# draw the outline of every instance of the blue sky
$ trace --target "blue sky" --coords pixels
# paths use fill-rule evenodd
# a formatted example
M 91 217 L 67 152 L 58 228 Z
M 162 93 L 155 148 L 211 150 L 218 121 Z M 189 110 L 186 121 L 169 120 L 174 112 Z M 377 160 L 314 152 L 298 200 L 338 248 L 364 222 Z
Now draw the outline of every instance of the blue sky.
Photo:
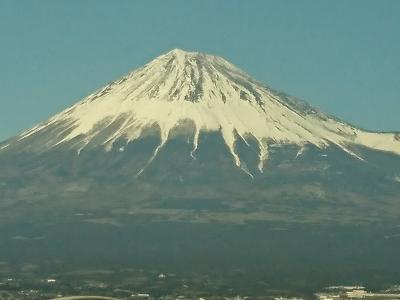
M 257 79 L 275 88 L 306 100 L 318 108 L 366 129 L 386 131 L 400 131 L 400 0 L 371 1 L 367 0 L 278 0 L 274 1 L 262 0 L 243 1 L 233 0 L 172 0 L 168 1 L 80 0 L 57 1 L 47 0 L 0 0 L 0 140 L 7 138 L 65 108 L 106 83 L 147 62 L 154 57 L 173 48 L 181 48 L 220 55 L 245 70 Z

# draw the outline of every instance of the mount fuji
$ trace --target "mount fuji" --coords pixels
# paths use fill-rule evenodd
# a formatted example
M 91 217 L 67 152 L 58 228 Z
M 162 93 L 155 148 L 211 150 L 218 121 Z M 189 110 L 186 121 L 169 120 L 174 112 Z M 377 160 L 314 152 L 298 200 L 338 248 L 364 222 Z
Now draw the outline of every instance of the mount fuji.
M 220 57 L 175 49 L 155 59 L 142 68 L 136 70 L 90 95 L 75 105 L 58 114 L 42 124 L 34 127 L 2 147 L 17 146 L 22 141 L 28 140 L 34 149 L 44 151 L 60 146 L 76 149 L 78 154 L 83 150 L 92 146 L 104 147 L 106 151 L 111 150 L 117 140 L 124 140 L 127 144 L 140 139 L 146 129 L 155 126 L 159 129 L 160 143 L 154 151 L 154 157 L 168 140 L 174 128 L 183 124 L 191 131 L 192 157 L 197 149 L 200 133 L 220 132 L 237 166 L 241 167 L 241 160 L 235 148 L 236 141 L 241 138 L 246 144 L 248 139 L 254 139 L 258 148 L 259 160 L 259 172 L 263 171 L 264 163 L 268 157 L 268 146 L 289 144 L 301 146 L 308 144 L 314 145 L 321 149 L 334 145 L 360 159 L 350 146 L 363 146 L 373 149 L 400 154 L 400 135 L 366 132 L 320 112 L 305 103 L 267 88 L 227 61 Z M 52 132 L 39 142 L 35 137 L 47 132 Z
M 14 264 L 21 267 L 21 256 L 30 264 L 45 265 L 47 270 L 63 261 L 67 269 L 81 257 L 80 265 L 107 253 L 105 261 L 125 263 L 132 260 L 134 265 L 175 268 L 178 264 L 198 266 L 196 270 L 218 266 L 227 272 L 235 266 L 256 277 L 267 274 L 271 280 L 291 279 L 296 265 L 298 278 L 302 278 L 300 260 L 313 267 L 322 262 L 303 241 L 308 240 L 312 249 L 341 253 L 352 261 L 354 268 L 347 273 L 334 268 L 344 263 L 333 258 L 326 263 L 331 269 L 322 274 L 315 271 L 316 279 L 348 278 L 359 279 L 367 260 L 399 257 L 389 249 L 400 249 L 398 244 L 381 248 L 384 243 L 396 243 L 391 239 L 362 238 L 358 230 L 354 240 L 359 241 L 356 251 L 342 245 L 348 242 L 349 234 L 340 232 L 346 226 L 353 228 L 368 228 L 364 237 L 371 233 L 370 227 L 379 224 L 393 224 L 391 235 L 376 233 L 380 236 L 398 236 L 398 221 L 400 217 L 400 134 L 371 132 L 347 123 L 314 108 L 305 102 L 265 86 L 221 57 L 176 49 L 156 58 L 144 66 L 109 84 L 47 120 L 0 144 L 0 241 L 3 245 L 0 254 L 14 259 Z M 10 245 L 10 235 L 20 236 L 24 235 L 43 236 L 65 242 L 58 248 L 49 242 L 44 244 L 30 244 L 32 252 Z M 396 264 L 375 260 L 374 270 L 385 278 L 399 272 Z M 250 245 L 254 255 L 243 260 L 243 245 Z M 331 226 L 316 240 L 314 229 L 322 226 Z M 282 262 L 280 272 L 267 273 L 277 261 Z M 332 239 L 339 230 L 341 237 L 335 240 L 340 247 L 332 247 Z M 292 262 L 290 268 L 283 268 L 282 257 Z M 293 249 L 287 256 L 281 256 L 282 249 Z M 202 259 L 204 251 L 210 254 L 205 264 Z M 34 253 L 46 253 L 46 258 L 35 256 Z M 66 233 L 65 228 L 74 228 L 74 233 Z M 258 262 L 267 259 L 265 269 Z M 306 230 L 297 232 L 304 225 Z
M 383 198 L 394 196 L 396 207 L 399 188 L 400 134 L 368 132 L 321 112 L 304 102 L 266 87 L 221 57 L 176 49 L 156 58 L 144 66 L 109 84 L 46 121 L 0 144 L 0 158 L 2 162 L 2 172 L 3 212 L 9 207 L 19 207 L 28 197 L 38 210 L 45 210 L 50 206 L 39 202 L 47 202 L 50 190 L 54 190 L 51 207 L 64 206 L 64 198 L 84 198 L 102 189 L 108 191 L 121 186 L 108 200 L 99 197 L 98 203 L 82 204 L 86 209 L 116 205 L 116 199 L 122 198 L 128 201 L 127 206 L 135 211 L 142 206 L 151 207 L 151 201 L 146 202 L 145 198 L 157 198 L 166 193 L 184 202 L 183 198 L 191 198 L 194 193 L 197 200 L 215 198 L 232 209 L 236 206 L 248 210 L 247 202 L 258 200 L 260 204 L 254 204 L 259 215 L 261 206 L 268 206 L 271 198 L 278 207 L 280 201 L 291 205 L 291 198 L 304 197 L 305 201 L 327 201 L 340 207 L 334 200 L 339 195 L 343 203 L 357 198 L 363 208 L 371 197 L 371 188 Z M 240 204 L 228 200 L 233 194 L 240 197 Z M 382 185 L 397 192 L 393 194 L 384 190 Z M 80 204 L 74 207 L 69 199 L 70 209 L 80 209 Z M 366 188 L 365 181 L 358 186 L 361 180 L 370 180 Z M 239 181 L 247 186 L 243 190 Z M 292 189 L 301 182 L 301 187 Z M 136 203 L 135 198 L 144 200 Z

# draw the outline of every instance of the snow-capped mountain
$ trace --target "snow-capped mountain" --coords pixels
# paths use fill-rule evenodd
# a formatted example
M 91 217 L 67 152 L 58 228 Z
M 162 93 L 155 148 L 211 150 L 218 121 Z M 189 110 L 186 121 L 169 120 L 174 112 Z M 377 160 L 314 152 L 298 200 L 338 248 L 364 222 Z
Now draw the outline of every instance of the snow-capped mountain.
M 272 145 L 298 145 L 300 150 L 308 143 L 322 149 L 334 145 L 360 159 L 364 159 L 354 149 L 355 145 L 400 154 L 400 135 L 388 133 L 373 133 L 364 131 L 316 110 L 303 102 L 269 89 L 223 58 L 211 55 L 175 49 L 156 58 L 148 64 L 105 86 L 71 107 L 4 144 L 1 148 L 16 147 L 24 141 L 29 140 L 29 147 L 35 151 L 45 151 L 62 145 L 75 150 L 77 154 L 91 146 L 102 147 L 109 152 L 119 140 L 118 147 L 122 152 L 121 139 L 127 144 L 141 138 L 148 128 L 156 126 L 159 130 L 160 141 L 149 160 L 151 162 L 169 138 L 175 127 L 184 125 L 190 131 L 191 155 L 195 159 L 199 143 L 199 137 L 202 133 L 213 132 L 220 132 L 236 166 L 242 167 L 241 158 L 235 146 L 239 138 L 248 144 L 248 139 L 256 141 L 258 156 L 258 170 L 263 172 Z M 35 136 L 46 135 L 35 141 Z
M 294 222 L 330 220 L 345 222 L 397 219 L 400 215 L 398 200 L 400 192 L 400 135 L 395 133 L 375 133 L 362 130 L 317 110 L 303 102 L 268 88 L 222 58 L 195 52 L 172 50 L 142 67 L 111 83 L 46 121 L 0 144 L 0 222 L 17 215 L 40 217 L 49 213 L 63 218 L 67 212 L 91 211 L 118 222 L 120 215 L 156 216 L 170 220 L 237 222 L 277 219 Z

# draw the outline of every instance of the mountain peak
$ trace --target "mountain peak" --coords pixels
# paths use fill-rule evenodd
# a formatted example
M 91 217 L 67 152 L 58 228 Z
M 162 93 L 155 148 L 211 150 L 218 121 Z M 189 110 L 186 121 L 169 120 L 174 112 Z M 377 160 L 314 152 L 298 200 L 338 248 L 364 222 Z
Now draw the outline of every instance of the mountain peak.
M 178 57 L 182 57 L 198 55 L 202 53 L 198 52 L 192 51 L 187 51 L 179 48 L 175 48 L 166 53 L 166 55 L 174 55 Z
M 227 96 L 237 94 L 239 98 L 245 98 L 259 101 L 259 96 L 248 82 L 255 82 L 244 72 L 229 62 L 222 58 L 217 56 L 196 52 L 190 52 L 179 49 L 173 49 L 167 53 L 156 58 L 149 63 L 142 69 L 136 70 L 124 78 L 129 83 L 129 87 L 141 92 L 136 95 L 142 98 L 146 97 L 162 101 L 186 101 L 195 102 L 204 101 L 208 102 L 223 101 L 229 101 L 232 97 Z
M 193 51 L 188 51 L 176 48 L 154 59 L 154 61 L 164 60 L 173 61 L 178 64 L 185 65 L 189 65 L 195 62 L 197 63 L 197 67 L 200 68 L 204 65 L 220 65 L 222 64 L 229 69 L 245 73 L 228 61 L 221 57 L 211 54 L 201 52 Z
M 259 169 L 262 173 L 264 163 L 268 156 L 268 148 L 270 144 L 295 144 L 301 148 L 305 144 L 312 144 L 321 148 L 334 144 L 353 156 L 360 158 L 351 150 L 353 145 L 359 145 L 400 154 L 400 143 L 393 134 L 382 134 L 365 132 L 313 109 L 309 106 L 283 94 L 278 94 L 252 79 L 249 75 L 221 57 L 176 49 L 156 58 L 149 63 L 88 96 L 81 101 L 43 123 L 25 132 L 17 138 L 17 142 L 22 140 L 31 139 L 46 132 L 50 132 L 45 139 L 37 143 L 37 147 L 43 150 L 57 146 L 68 145 L 79 152 L 86 147 L 95 144 L 111 150 L 115 142 L 122 139 L 129 143 L 141 138 L 146 129 L 155 125 L 160 128 L 160 144 L 154 152 L 153 158 L 168 139 L 172 130 L 183 122 L 192 124 L 194 135 L 191 139 L 194 148 L 191 153 L 193 157 L 198 146 L 199 134 L 206 132 L 220 132 L 234 159 L 235 164 L 241 168 L 241 161 L 235 146 L 238 138 L 246 142 L 249 137 L 257 142 L 260 162 Z

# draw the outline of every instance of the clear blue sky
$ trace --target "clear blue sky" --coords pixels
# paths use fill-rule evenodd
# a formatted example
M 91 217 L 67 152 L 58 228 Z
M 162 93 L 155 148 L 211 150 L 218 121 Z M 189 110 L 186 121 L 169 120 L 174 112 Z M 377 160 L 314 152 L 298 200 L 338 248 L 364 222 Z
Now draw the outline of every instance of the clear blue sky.
M 7 138 L 63 109 L 106 83 L 147 62 L 152 58 L 173 48 L 202 51 L 222 56 L 245 70 L 259 80 L 275 88 L 306 100 L 316 107 L 359 126 L 372 130 L 400 131 L 400 0 L 312 0 L 241 1 L 231 0 L 172 0 L 168 1 L 78 0 L 59 1 L 47 0 L 0 0 L 0 140 Z

